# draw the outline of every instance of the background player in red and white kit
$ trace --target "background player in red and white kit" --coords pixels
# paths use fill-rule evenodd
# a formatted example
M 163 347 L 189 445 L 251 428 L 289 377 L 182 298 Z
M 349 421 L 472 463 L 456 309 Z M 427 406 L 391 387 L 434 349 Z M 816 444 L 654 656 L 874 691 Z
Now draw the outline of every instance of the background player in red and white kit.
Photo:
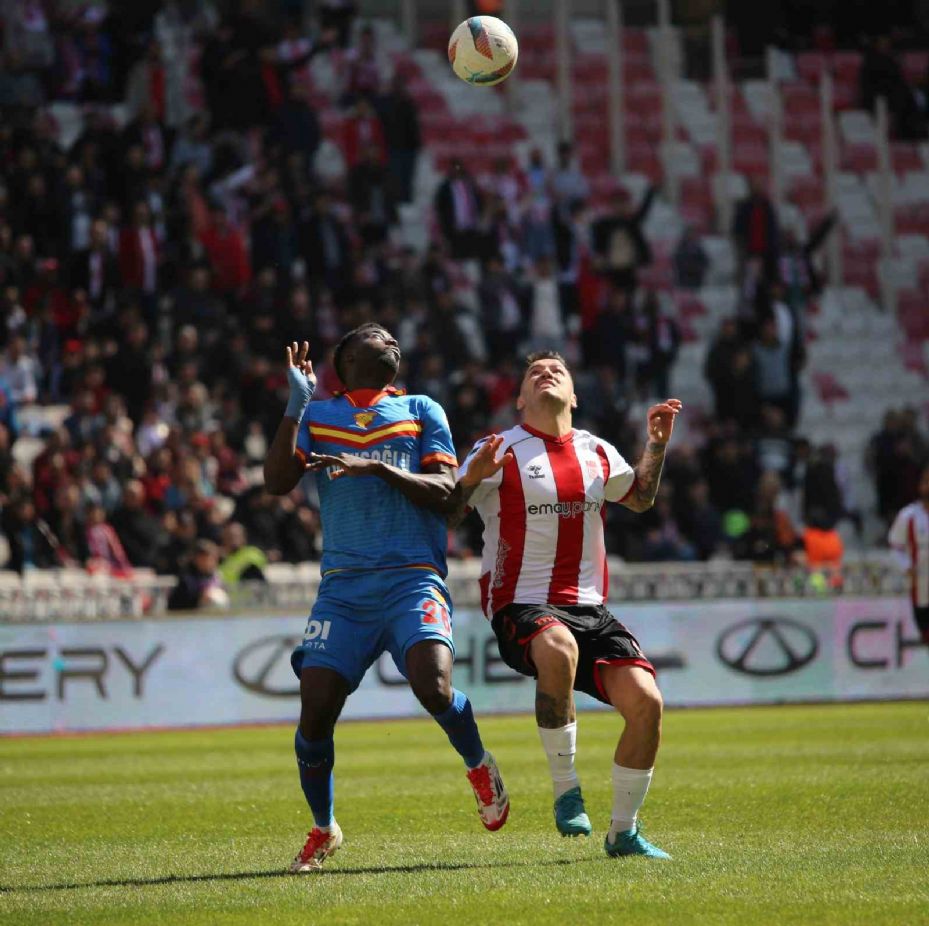
M 911 590 L 914 618 L 924 643 L 929 646 L 929 467 L 925 467 L 921 474 L 918 486 L 918 499 L 898 512 L 889 533 L 889 543 L 897 553 L 911 580 Z
M 576 402 L 572 377 L 562 356 L 551 351 L 529 355 L 517 403 L 523 424 L 479 442 L 463 463 L 451 502 L 451 523 L 461 520 L 468 506 L 475 508 L 484 522 L 484 546 L 481 584 L 482 606 L 492 623 L 503 660 L 520 673 L 537 678 L 536 719 L 553 778 L 555 825 L 563 835 L 590 835 L 591 829 L 575 768 L 576 714 L 572 689 L 582 691 L 616 708 L 626 722 L 614 755 L 612 823 L 604 845 L 608 855 L 669 856 L 643 838 L 636 818 L 648 790 L 660 738 L 662 700 L 652 667 L 634 637 L 604 606 L 608 589 L 603 524 L 605 502 L 618 502 L 638 513 L 651 507 L 656 496 L 667 444 L 682 403 L 673 398 L 648 410 L 648 446 L 634 470 L 609 443 L 571 425 Z

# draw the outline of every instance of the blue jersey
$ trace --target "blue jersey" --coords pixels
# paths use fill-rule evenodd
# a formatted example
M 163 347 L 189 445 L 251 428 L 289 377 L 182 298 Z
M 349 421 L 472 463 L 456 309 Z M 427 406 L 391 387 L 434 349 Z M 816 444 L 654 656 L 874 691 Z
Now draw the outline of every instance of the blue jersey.
M 323 533 L 322 574 L 335 570 L 400 568 L 419 566 L 434 568 L 443 578 L 446 574 L 447 527 L 444 517 L 413 504 L 400 491 L 375 476 L 343 477 L 328 469 L 316 473 Z M 419 474 L 427 464 L 438 462 L 458 466 L 445 411 L 433 400 L 424 396 L 407 396 L 390 389 L 380 392 L 373 390 L 357 390 L 332 399 L 310 403 L 301 422 L 297 439 L 297 454 L 305 461 L 311 452 L 330 454 L 351 453 Z

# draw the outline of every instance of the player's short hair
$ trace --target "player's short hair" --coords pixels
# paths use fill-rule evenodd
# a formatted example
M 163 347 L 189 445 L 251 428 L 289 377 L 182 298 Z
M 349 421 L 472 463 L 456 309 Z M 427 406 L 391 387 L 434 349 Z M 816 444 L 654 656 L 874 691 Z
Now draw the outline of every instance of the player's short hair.
M 559 352 L 551 350 L 540 350 L 528 354 L 525 359 L 525 364 L 523 374 L 523 379 L 532 365 L 541 360 L 555 360 L 561 363 L 573 378 L 572 372 L 565 358 Z
M 340 340 L 335 347 L 333 355 L 333 363 L 337 376 L 344 382 L 343 372 L 341 362 L 344 351 L 352 341 L 361 334 L 369 330 L 377 330 L 386 332 L 387 329 L 381 324 L 374 322 L 366 322 L 347 332 Z

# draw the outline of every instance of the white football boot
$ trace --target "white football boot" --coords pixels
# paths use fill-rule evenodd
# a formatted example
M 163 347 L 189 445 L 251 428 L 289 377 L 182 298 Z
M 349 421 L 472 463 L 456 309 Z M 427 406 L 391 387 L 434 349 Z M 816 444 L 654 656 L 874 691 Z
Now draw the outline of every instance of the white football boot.
M 507 821 L 509 810 L 509 798 L 493 756 L 485 750 L 483 762 L 478 766 L 467 771 L 467 777 L 474 791 L 480 818 L 485 828 L 491 831 L 499 830 Z
M 295 874 L 311 873 L 320 870 L 324 861 L 335 853 L 341 847 L 343 840 L 343 834 L 337 823 L 333 821 L 328 831 L 315 827 L 309 832 L 305 845 L 294 859 L 289 868 L 289 872 Z

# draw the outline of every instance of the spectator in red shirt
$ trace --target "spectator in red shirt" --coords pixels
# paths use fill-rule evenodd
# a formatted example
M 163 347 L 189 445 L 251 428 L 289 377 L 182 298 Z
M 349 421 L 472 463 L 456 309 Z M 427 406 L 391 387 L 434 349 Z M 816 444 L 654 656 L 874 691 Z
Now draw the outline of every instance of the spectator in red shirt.
M 766 278 L 770 281 L 776 279 L 780 247 L 778 220 L 772 204 L 765 190 L 763 181 L 756 177 L 751 180 L 749 196 L 737 205 L 733 226 L 733 233 L 741 262 L 757 256 L 763 260 Z
M 166 95 L 166 74 L 160 42 L 153 39 L 149 44 L 146 57 L 139 60 L 130 73 L 127 91 L 127 104 L 132 114 L 139 114 L 149 110 L 151 117 L 159 122 L 164 122 L 167 118 Z
M 214 289 L 223 294 L 234 294 L 250 283 L 252 274 L 249 256 L 244 237 L 240 230 L 233 226 L 224 208 L 217 204 L 211 210 L 211 224 L 200 234 L 200 241 L 204 248 L 213 271 L 213 281 Z
M 89 553 L 88 568 L 92 571 L 104 571 L 114 575 L 129 577 L 132 573 L 132 566 L 116 532 L 106 519 L 106 512 L 102 505 L 94 504 L 89 507 L 87 513 L 87 545 Z
M 382 123 L 367 98 L 362 97 L 357 102 L 353 115 L 345 122 L 343 132 L 343 150 L 347 167 L 351 169 L 357 165 L 365 152 L 375 146 L 379 153 L 378 157 L 381 163 L 386 162 L 386 145 Z
M 131 225 L 124 228 L 120 234 L 119 251 L 119 263 L 123 284 L 128 288 L 135 289 L 148 296 L 154 296 L 158 286 L 158 275 L 160 255 L 159 246 L 153 225 L 151 210 L 145 202 L 138 201 L 133 208 Z
M 346 53 L 346 102 L 350 103 L 360 98 L 375 99 L 380 94 L 382 78 L 377 52 L 374 31 L 370 25 L 360 31 L 358 46 L 351 49 Z

